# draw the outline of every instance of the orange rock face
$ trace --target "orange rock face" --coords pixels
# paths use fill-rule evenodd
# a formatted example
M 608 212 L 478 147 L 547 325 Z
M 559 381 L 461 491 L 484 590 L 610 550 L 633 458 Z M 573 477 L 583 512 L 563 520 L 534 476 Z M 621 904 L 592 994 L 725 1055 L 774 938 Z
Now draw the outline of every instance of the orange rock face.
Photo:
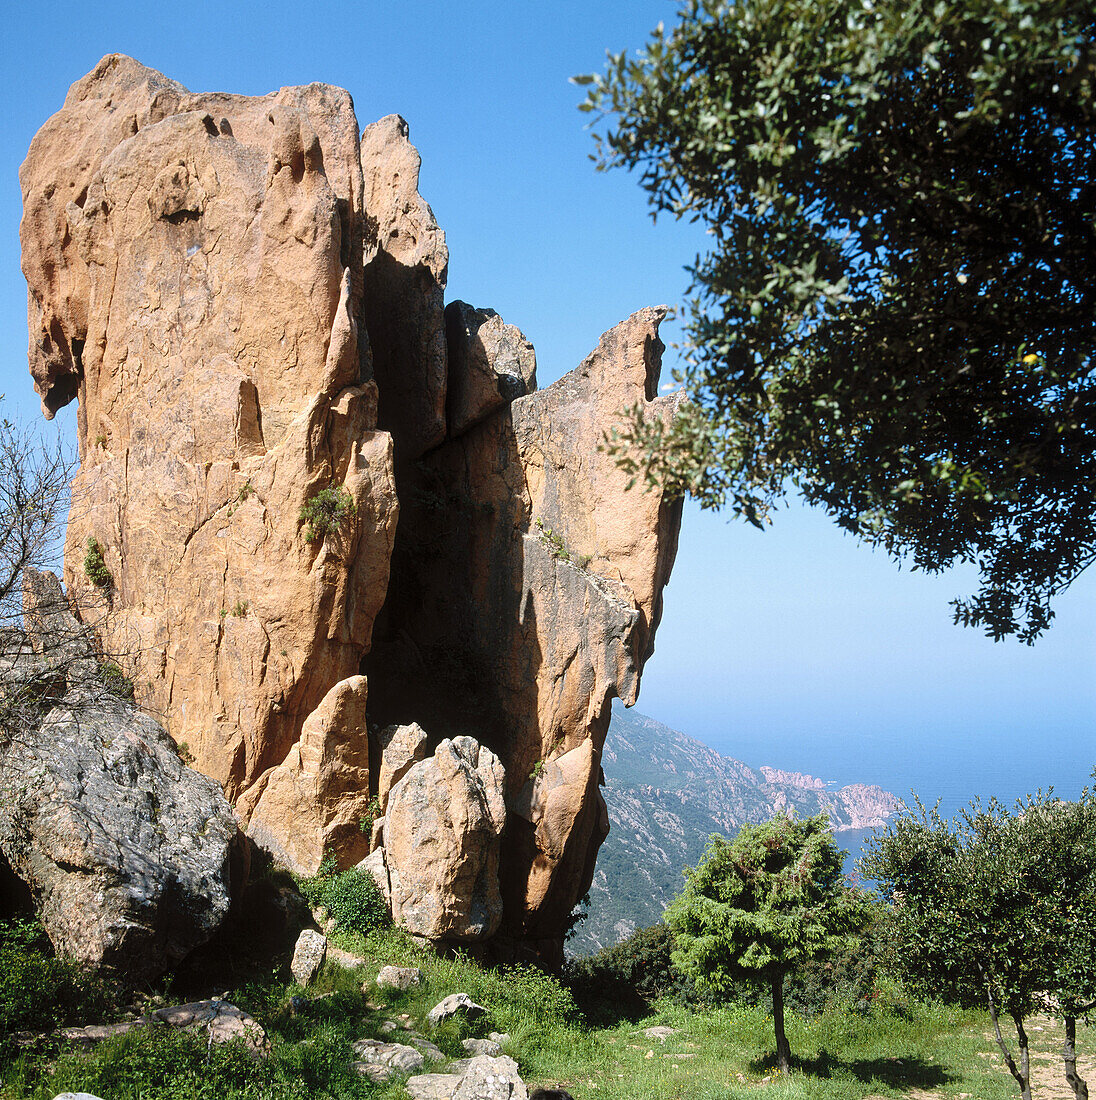
M 65 582 L 81 607 L 98 595 L 104 644 L 128 661 L 143 703 L 223 786 L 252 835 L 297 870 L 314 871 L 328 848 L 347 865 L 370 847 L 359 822 L 450 739 L 493 763 L 507 814 L 498 857 L 464 874 L 468 843 L 453 841 L 445 874 L 409 872 L 417 801 L 397 797 L 382 832 L 407 896 L 398 903 L 442 936 L 494 939 L 508 950 L 557 958 L 567 915 L 587 887 L 607 821 L 597 784 L 611 698 L 634 702 L 675 552 L 679 510 L 656 493 L 625 489 L 627 478 L 597 446 L 622 409 L 640 402 L 650 416 L 671 417 L 674 403 L 656 396 L 663 310 L 644 309 L 613 329 L 575 372 L 537 393 L 532 345 L 494 313 L 453 302 L 446 334 L 444 236 L 417 189 L 419 160 L 402 119 L 391 115 L 360 133 L 348 93 L 320 84 L 260 97 L 196 94 L 126 57 L 109 56 L 72 88 L 64 106 L 37 134 L 21 172 L 31 371 L 47 415 L 77 397 L 81 459 L 66 545 Z M 83 567 L 89 538 L 97 541 L 115 586 L 99 593 Z M 431 827 L 458 837 L 471 809 L 440 800 Z M 410 747 L 373 729 L 420 723 Z M 479 901 L 459 895 L 473 878 Z
M 304 722 L 335 683 L 355 674 L 385 592 L 397 511 L 390 436 L 375 429 L 376 389 L 361 378 L 358 325 L 361 289 L 362 181 L 353 108 L 346 92 L 317 84 L 260 98 L 193 94 L 127 58 L 109 57 L 71 90 L 65 105 L 37 134 L 21 173 L 25 213 L 21 230 L 31 315 L 31 369 L 47 410 L 78 394 L 80 454 L 66 548 L 65 583 L 82 604 L 91 584 L 82 567 L 87 540 L 94 537 L 114 578 L 113 613 L 103 621 L 108 649 L 129 655 L 145 704 L 194 755 L 198 765 L 236 799 L 299 740 Z M 338 529 L 309 543 L 300 511 L 317 492 L 334 486 L 348 493 L 355 507 Z

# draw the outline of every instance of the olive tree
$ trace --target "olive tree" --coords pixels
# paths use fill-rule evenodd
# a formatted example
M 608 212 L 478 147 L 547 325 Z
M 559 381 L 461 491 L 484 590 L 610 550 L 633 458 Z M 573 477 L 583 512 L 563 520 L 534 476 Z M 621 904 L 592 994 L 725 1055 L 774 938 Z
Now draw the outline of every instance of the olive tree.
M 836 846 L 825 815 L 799 820 L 779 815 L 764 824 L 743 826 L 733 841 L 714 835 L 696 869 L 686 869 L 686 887 L 663 914 L 675 937 L 674 964 L 695 980 L 698 988 L 724 998 L 733 995 L 735 981 L 763 982 L 771 990 L 778 1066 L 786 1072 L 790 1069 L 791 1053 L 785 1029 L 783 995 L 785 976 L 799 964 L 827 953 L 861 921 L 861 893 L 847 886 L 842 875 L 842 853 Z
M 995 800 L 984 807 L 975 802 L 951 822 L 916 803 L 869 843 L 869 854 L 860 861 L 861 872 L 875 880 L 891 905 L 895 968 L 914 991 L 962 1005 L 989 1009 L 998 1045 L 1025 1100 L 1031 1097 L 1030 1061 L 1025 1020 L 1035 1011 L 1055 1012 L 1064 1019 L 1066 1031 L 1063 1059 L 1066 1076 L 1079 1100 L 1088 1098 L 1087 1084 L 1076 1074 L 1076 1020 L 1096 1005 L 1096 979 L 1092 964 L 1096 947 L 1096 795 L 1087 789 L 1077 802 L 1061 802 L 1041 793 L 1019 802 L 1012 813 Z M 1018 1040 L 1015 1058 L 1002 1034 L 1001 1015 L 1012 1018 Z
M 961 560 L 978 565 L 981 590 L 953 604 L 957 621 L 1030 642 L 1049 625 L 1053 600 L 1096 556 L 1096 5 L 1081 0 L 685 0 L 677 27 L 656 29 L 641 53 L 611 55 L 605 73 L 574 78 L 590 88 L 584 108 L 599 115 L 598 165 L 636 169 L 654 211 L 702 223 L 712 243 L 692 266 L 683 383 L 691 400 L 670 425 L 632 410 L 608 445 L 635 475 L 763 524 L 773 503 L 792 488 L 865 541 L 932 572 Z

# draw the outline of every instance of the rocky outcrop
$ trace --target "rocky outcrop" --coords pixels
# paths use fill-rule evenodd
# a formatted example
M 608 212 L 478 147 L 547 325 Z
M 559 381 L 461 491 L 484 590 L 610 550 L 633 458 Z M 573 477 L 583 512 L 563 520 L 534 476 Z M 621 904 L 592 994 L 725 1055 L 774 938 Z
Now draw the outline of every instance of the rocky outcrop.
M 390 594 L 364 667 L 372 680 L 372 713 L 384 723 L 417 720 L 435 736 L 473 731 L 504 763 L 510 816 L 502 854 L 503 938 L 534 946 L 540 957 L 555 957 L 566 916 L 587 889 L 608 819 L 598 789 L 601 749 L 614 696 L 633 704 L 661 611 L 661 594 L 673 562 L 680 511 L 657 493 L 627 490 L 627 477 L 599 447 L 603 434 L 622 408 L 640 403 L 647 416 L 672 417 L 674 400 L 656 396 L 662 346 L 657 329 L 665 311 L 646 308 L 611 330 L 578 369 L 546 389 L 514 400 L 433 451 L 400 476 L 401 521 L 394 554 Z
M 43 669 L 51 680 L 62 672 L 72 676 L 67 689 L 34 729 L 0 730 L 0 854 L 32 891 L 44 928 L 58 951 L 89 964 L 107 966 L 132 985 L 154 978 L 210 938 L 228 913 L 234 888 L 242 882 L 246 861 L 234 815 L 216 782 L 184 766 L 163 727 L 110 689 L 110 675 L 88 675 L 100 662 L 74 618 L 57 610 L 61 586 L 47 574 L 30 575 L 28 629 L 39 653 L 25 653 L 19 660 Z M 51 596 L 48 616 L 35 613 L 43 598 Z M 65 653 L 63 666 L 49 659 Z M 82 655 L 69 651 L 82 643 Z
M 533 346 L 516 326 L 505 324 L 494 310 L 477 309 L 461 301 L 453 301 L 445 310 L 449 363 L 447 416 L 451 435 L 460 435 L 491 413 L 513 400 L 536 390 L 536 361 Z
M 424 935 L 463 941 L 494 936 L 501 952 L 558 960 L 567 915 L 587 887 L 608 820 L 597 786 L 611 699 L 634 702 L 674 556 L 679 510 L 656 492 L 627 491 L 627 477 L 598 446 L 623 409 L 638 405 L 648 417 L 672 417 L 673 401 L 657 397 L 662 309 L 643 309 L 610 331 L 575 372 L 537 392 L 532 344 L 492 311 L 444 301 L 448 256 L 444 236 L 418 189 L 419 158 L 402 119 L 392 115 L 359 132 L 348 93 L 320 84 L 254 97 L 194 93 L 126 57 L 109 56 L 72 88 L 64 106 L 37 134 L 21 173 L 32 373 L 47 414 L 78 396 L 81 463 L 66 546 L 66 584 L 81 607 L 95 594 L 103 612 L 88 614 L 110 651 L 123 654 L 140 698 L 229 795 L 252 835 L 298 871 L 314 871 L 327 848 L 347 867 L 384 836 L 370 871 L 391 888 L 393 908 Z M 99 546 L 114 583 L 101 592 L 83 566 L 89 538 Z M 369 837 L 361 830 L 376 798 L 387 814 Z M 414 775 L 451 784 L 443 806 Z M 419 834 L 438 842 L 428 860 Z
M 127 58 L 111 55 L 71 89 L 64 106 L 36 135 L 20 174 L 25 206 L 21 235 L 29 295 L 31 371 L 47 412 L 78 394 L 80 456 L 66 545 L 65 583 L 81 606 L 94 586 L 82 568 L 88 538 L 96 539 L 114 579 L 113 614 L 102 624 L 107 649 L 130 654 L 141 697 L 233 799 L 284 758 L 333 684 L 355 674 L 385 592 L 396 513 L 390 436 L 376 430 L 376 389 L 363 379 L 359 340 L 363 214 L 356 120 L 348 93 L 321 84 L 284 90 L 262 98 L 194 94 Z M 335 486 L 354 506 L 327 536 L 308 543 L 300 511 L 318 492 Z
M 443 740 L 432 757 L 412 766 L 390 791 L 385 819 L 385 853 L 394 921 L 413 933 L 435 940 L 459 942 L 487 938 L 496 931 L 503 915 L 499 879 L 500 837 L 506 821 L 503 768 L 497 756 L 467 736 Z

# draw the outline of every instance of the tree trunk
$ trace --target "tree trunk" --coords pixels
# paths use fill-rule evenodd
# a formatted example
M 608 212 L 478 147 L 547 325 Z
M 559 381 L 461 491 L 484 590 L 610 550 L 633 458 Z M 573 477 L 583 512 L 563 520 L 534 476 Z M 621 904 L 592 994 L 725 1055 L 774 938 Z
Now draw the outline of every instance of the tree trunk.
M 785 1031 L 783 994 L 784 974 L 782 970 L 772 976 L 771 982 L 777 1062 L 778 1068 L 784 1073 L 790 1073 L 791 1066 L 790 1046 Z
M 987 981 L 986 985 L 989 1009 L 994 1028 L 997 1043 L 1005 1059 L 1008 1069 L 1018 1084 L 1023 1100 L 1032 1100 L 1030 1082 L 1029 1057 L 1026 1032 L 1024 1031 L 1021 1018 L 1014 1016 L 1020 1045 L 1021 1066 L 1018 1068 L 1002 1036 L 997 1008 L 994 998 L 991 984 Z
M 1089 1094 L 1086 1082 L 1077 1074 L 1075 1045 L 1076 1037 L 1076 1017 L 1066 1015 L 1064 1019 L 1065 1023 L 1065 1039 L 1063 1047 L 1063 1058 L 1066 1078 L 1072 1089 L 1076 1100 L 1089 1100 Z

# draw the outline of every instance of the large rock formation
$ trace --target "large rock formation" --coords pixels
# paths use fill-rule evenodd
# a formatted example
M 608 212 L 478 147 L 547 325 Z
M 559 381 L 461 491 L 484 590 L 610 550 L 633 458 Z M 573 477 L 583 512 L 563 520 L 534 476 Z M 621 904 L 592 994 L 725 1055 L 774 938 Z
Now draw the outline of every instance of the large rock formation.
M 328 846 L 347 864 L 363 855 L 372 796 L 390 803 L 383 833 L 393 867 L 418 826 L 396 794 L 449 738 L 496 762 L 507 815 L 499 863 L 464 874 L 465 845 L 455 844 L 444 878 L 456 885 L 430 925 L 437 937 L 491 936 L 501 951 L 557 958 L 565 918 L 588 884 L 607 820 L 597 785 L 611 698 L 634 702 L 675 550 L 679 511 L 656 493 L 626 492 L 626 477 L 597 446 L 622 409 L 641 403 L 649 416 L 671 417 L 673 402 L 657 396 L 662 310 L 644 309 L 613 329 L 575 372 L 537 393 L 533 346 L 492 311 L 443 301 L 448 255 L 443 234 L 417 189 L 419 158 L 398 115 L 359 131 L 348 93 L 319 84 L 259 97 L 195 94 L 126 57 L 110 56 L 71 89 L 64 107 L 37 134 L 21 173 L 31 369 L 47 415 L 78 396 L 81 466 L 66 547 L 66 583 L 81 605 L 95 583 L 83 566 L 89 538 L 95 540 L 115 581 L 98 622 L 110 650 L 126 654 L 142 700 L 230 796 L 252 834 L 298 870 L 313 871 Z M 366 733 L 416 721 L 428 740 Z M 457 814 L 469 814 L 482 797 L 465 784 Z
M 61 609 L 61 587 L 50 574 L 28 574 L 28 624 L 32 645 L 4 668 L 4 691 L 18 675 L 25 684 L 63 681 L 56 701 L 33 727 L 20 728 L 7 720 L 0 732 L 0 856 L 30 887 L 46 931 L 58 950 L 85 963 L 108 966 L 133 985 L 153 979 L 211 937 L 228 912 L 234 887 L 241 884 L 247 860 L 234 815 L 216 782 L 184 766 L 164 728 L 113 691 L 87 631 Z
M 78 394 L 80 459 L 67 538 L 65 581 L 81 606 L 91 584 L 82 567 L 88 538 L 96 539 L 114 579 L 113 612 L 104 623 L 108 650 L 132 653 L 142 699 L 234 800 L 299 742 L 304 721 L 335 683 L 355 674 L 384 594 L 397 511 L 389 436 L 375 430 L 376 387 L 362 381 L 358 328 L 362 280 L 362 182 L 355 117 L 348 93 L 320 84 L 261 97 L 197 96 L 126 57 L 110 56 L 71 89 L 65 105 L 36 135 L 21 173 L 25 212 L 21 232 L 29 298 L 31 371 L 47 412 Z M 318 492 L 333 486 L 347 490 L 356 507 L 339 530 L 311 544 L 304 539 L 300 510 Z

